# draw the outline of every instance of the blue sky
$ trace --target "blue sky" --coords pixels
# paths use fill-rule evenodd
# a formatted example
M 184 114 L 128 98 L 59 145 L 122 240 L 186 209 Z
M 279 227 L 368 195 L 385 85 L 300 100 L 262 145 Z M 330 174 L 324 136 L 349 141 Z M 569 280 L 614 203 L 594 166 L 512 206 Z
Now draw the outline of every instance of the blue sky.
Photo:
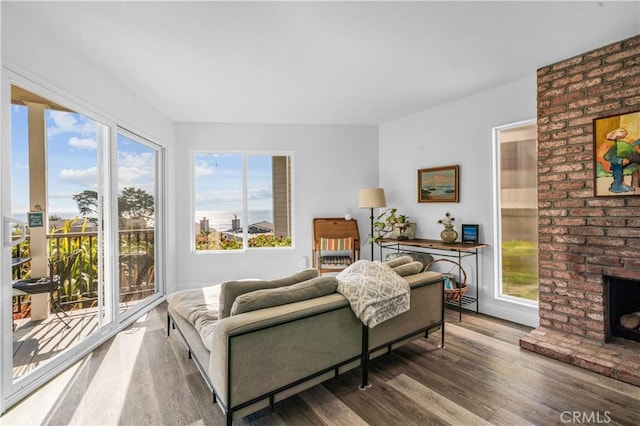
M 68 219 L 79 214 L 73 195 L 78 194 L 85 190 L 98 190 L 98 133 L 101 124 L 81 114 L 46 109 L 45 114 L 47 142 L 48 215 L 56 214 Z M 215 220 L 213 212 L 225 212 L 242 218 L 242 154 L 208 153 L 197 153 L 194 158 L 195 174 L 195 215 L 198 220 L 204 215 Z M 35 206 L 29 206 L 28 107 L 13 104 L 11 112 L 12 144 L 11 162 L 12 166 L 12 214 L 21 218 Z M 134 186 L 154 195 L 155 158 L 153 149 L 119 134 L 117 163 L 119 192 L 124 186 Z M 247 160 L 247 197 L 250 222 L 262 220 L 272 220 L 272 176 L 271 155 L 248 155 Z M 229 218 L 225 216 L 225 224 Z
M 98 143 L 97 138 L 99 123 L 81 114 L 51 110 L 45 110 L 47 142 L 48 215 L 57 214 L 67 218 L 78 215 L 77 205 L 72 196 L 86 190 L 98 190 Z M 11 162 L 12 166 L 12 214 L 21 217 L 34 206 L 29 206 L 28 139 L 28 110 L 26 106 L 13 105 L 11 110 L 12 142 Z M 119 192 L 125 185 L 141 188 L 153 195 L 154 191 L 155 159 L 154 150 L 122 135 L 118 135 L 118 149 L 117 163 Z
M 196 218 L 201 218 L 203 212 L 220 211 L 236 214 L 241 218 L 242 210 L 243 191 L 242 182 L 242 154 L 234 153 L 195 153 L 194 158 L 195 192 L 195 202 Z M 248 155 L 247 160 L 247 198 L 249 211 L 261 210 L 272 210 L 272 176 L 271 155 Z M 271 217 L 262 219 L 270 220 Z

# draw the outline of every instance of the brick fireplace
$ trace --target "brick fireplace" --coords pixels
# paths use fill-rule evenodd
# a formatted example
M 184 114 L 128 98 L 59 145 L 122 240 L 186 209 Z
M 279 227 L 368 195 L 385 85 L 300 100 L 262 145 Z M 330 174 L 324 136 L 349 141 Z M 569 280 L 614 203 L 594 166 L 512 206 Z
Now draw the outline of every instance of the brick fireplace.
M 539 306 L 540 326 L 521 339 L 520 347 L 640 386 L 640 342 L 607 335 L 606 276 L 640 281 L 640 195 L 594 197 L 593 119 L 640 110 L 640 35 L 639 35 L 542 68 L 538 70 L 538 170 L 539 244 Z

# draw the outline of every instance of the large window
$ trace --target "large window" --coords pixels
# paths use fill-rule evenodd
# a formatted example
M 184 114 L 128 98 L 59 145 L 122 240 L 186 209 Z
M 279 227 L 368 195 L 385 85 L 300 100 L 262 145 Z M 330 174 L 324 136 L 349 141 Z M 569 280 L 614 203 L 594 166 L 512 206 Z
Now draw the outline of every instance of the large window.
M 499 201 L 500 213 L 499 220 L 501 252 L 501 275 L 499 295 L 534 302 L 538 302 L 538 244 L 537 177 L 537 132 L 535 123 L 525 123 L 496 129 L 496 140 L 498 152 Z
M 193 154 L 192 164 L 194 187 L 194 203 L 193 246 L 196 251 L 244 250 L 256 248 L 292 247 L 292 178 L 292 154 L 199 152 Z

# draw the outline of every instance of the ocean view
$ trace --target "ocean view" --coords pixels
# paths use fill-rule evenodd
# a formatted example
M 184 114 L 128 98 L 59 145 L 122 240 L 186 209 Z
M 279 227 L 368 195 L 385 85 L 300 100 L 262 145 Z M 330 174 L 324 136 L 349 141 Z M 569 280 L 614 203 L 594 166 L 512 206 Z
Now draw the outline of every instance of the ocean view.
M 205 217 L 209 220 L 209 225 L 210 229 L 214 229 L 217 231 L 222 231 L 230 229 L 235 215 L 237 215 L 241 221 L 240 225 L 243 227 L 242 218 L 238 213 L 222 211 L 208 211 L 205 210 L 201 211 L 196 211 L 195 223 L 199 224 L 201 220 Z M 254 210 L 248 212 L 248 224 L 251 224 L 263 221 L 273 222 L 273 214 L 272 210 Z
M 208 218 L 210 228 L 221 231 L 230 229 L 235 213 L 223 211 L 196 211 L 195 223 L 199 224 L 200 220 L 204 217 Z M 272 210 L 255 210 L 248 213 L 248 223 L 251 224 L 263 221 L 273 222 L 273 214 Z M 65 212 L 61 213 L 51 213 L 57 215 L 58 215 L 64 219 L 72 219 L 75 217 L 80 217 L 79 213 L 75 212 Z M 27 215 L 23 212 L 16 212 L 11 215 L 16 219 L 26 222 L 27 220 Z M 237 217 L 241 220 L 240 226 L 244 225 L 240 216 Z

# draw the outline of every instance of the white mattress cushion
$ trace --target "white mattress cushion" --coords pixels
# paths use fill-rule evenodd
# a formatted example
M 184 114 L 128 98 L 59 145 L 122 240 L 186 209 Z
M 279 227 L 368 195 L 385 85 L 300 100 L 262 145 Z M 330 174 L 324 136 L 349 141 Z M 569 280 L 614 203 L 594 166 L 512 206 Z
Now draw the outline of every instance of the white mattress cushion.
M 167 295 L 167 301 L 174 311 L 191 323 L 200 335 L 204 346 L 211 351 L 211 335 L 214 324 L 218 321 L 219 315 L 219 306 L 220 284 L 196 289 L 181 290 Z

